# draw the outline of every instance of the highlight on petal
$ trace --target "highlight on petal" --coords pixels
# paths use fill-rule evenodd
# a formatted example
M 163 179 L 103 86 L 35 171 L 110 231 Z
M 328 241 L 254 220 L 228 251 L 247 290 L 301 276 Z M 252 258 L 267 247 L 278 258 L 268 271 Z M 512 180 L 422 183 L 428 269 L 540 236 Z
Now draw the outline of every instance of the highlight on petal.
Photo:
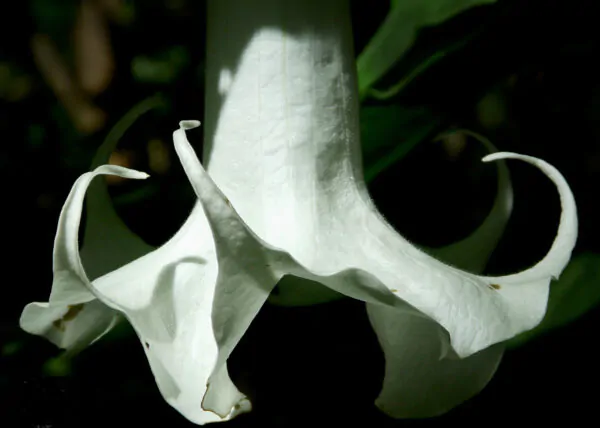
M 376 211 L 371 202 L 365 198 L 349 203 L 336 220 L 346 221 L 347 230 L 340 228 L 338 236 L 327 230 L 319 231 L 328 239 L 322 239 L 311 265 L 294 267 L 307 272 L 296 276 L 317 281 L 351 297 L 362 295 L 367 302 L 404 306 L 407 304 L 419 312 L 433 319 L 445 328 L 450 335 L 452 346 L 459 356 L 465 357 L 535 326 L 542 319 L 545 309 L 550 279 L 560 273 L 568 261 L 577 237 L 577 219 L 575 202 L 566 181 L 554 167 L 539 159 L 511 153 L 498 153 L 484 157 L 484 161 L 514 158 L 533 164 L 549 177 L 557 186 L 563 210 L 555 242 L 545 258 L 534 267 L 517 274 L 498 277 L 489 277 L 474 275 L 446 265 L 417 249 L 395 232 Z M 216 204 L 216 198 L 226 200 L 199 164 L 192 166 L 197 160 L 191 149 L 182 156 L 185 133 L 181 130 L 175 132 L 175 144 L 182 146 L 177 150 L 206 212 L 215 236 L 215 227 L 223 222 L 230 227 L 235 212 L 227 202 Z M 346 284 L 340 288 L 321 279 L 354 269 L 360 272 L 360 285 L 353 286 Z M 293 258 L 295 248 L 284 248 L 283 252 Z M 236 214 L 236 222 L 243 223 Z M 216 221 L 225 215 L 227 219 Z
M 440 248 L 430 248 L 420 247 L 428 254 L 449 265 L 474 273 L 481 273 L 501 237 L 512 212 L 513 202 L 513 194 L 509 171 L 505 161 L 498 161 L 497 166 L 497 191 L 492 208 L 487 216 L 479 227 L 467 237 L 459 241 Z M 279 283 L 276 290 L 269 298 L 270 303 L 281 306 L 300 306 L 321 303 L 339 299 L 343 296 L 317 283 L 294 277 L 286 276 Z M 471 137 L 483 145 L 485 149 L 491 153 L 498 152 L 497 148 L 484 136 L 468 130 L 455 130 Z M 433 141 L 437 141 L 443 137 L 439 136 Z
M 310 265 L 301 265 L 293 256 L 296 248 L 277 249 L 254 234 L 237 214 L 234 206 L 218 188 L 201 166 L 187 140 L 185 130 L 199 123 L 182 122 L 181 129 L 173 133 L 176 150 L 206 215 L 214 239 L 219 269 L 212 316 L 218 354 L 202 406 L 220 415 L 234 408 L 238 392 L 227 375 L 226 360 L 273 287 L 282 276 L 288 274 L 323 284 L 335 291 L 366 302 L 370 318 L 386 355 L 388 376 L 379 403 L 385 408 L 390 399 L 388 390 L 399 394 L 397 376 L 405 370 L 402 366 L 415 366 L 416 353 L 395 354 L 400 346 L 393 337 L 399 319 L 407 319 L 426 331 L 430 341 L 433 330 L 447 338 L 453 350 L 444 349 L 444 340 L 432 341 L 428 347 L 431 375 L 428 383 L 424 382 L 417 394 L 426 394 L 451 373 L 471 372 L 469 382 L 453 397 L 439 397 L 439 406 L 408 404 L 396 414 L 421 416 L 441 413 L 468 398 L 482 388 L 493 373 L 501 356 L 501 346 L 492 346 L 536 325 L 544 314 L 550 279 L 563 269 L 575 244 L 577 229 L 576 207 L 566 181 L 554 167 L 538 159 L 511 153 L 499 153 L 485 157 L 484 161 L 516 158 L 535 165 L 555 183 L 559 192 L 563 211 L 555 242 L 546 257 L 534 267 L 518 274 L 499 277 L 477 276 L 443 264 L 414 247 L 392 229 L 376 211 L 368 199 L 361 195 L 339 214 L 338 222 L 346 220 L 348 229 L 337 235 L 329 231 L 320 231 L 324 237 Z M 459 363 L 438 360 L 451 354 L 464 359 Z M 408 352 L 415 347 L 408 341 L 405 345 Z M 444 380 L 452 384 L 456 379 Z M 217 391 L 230 391 L 222 395 Z
M 240 394 L 227 375 L 226 361 L 273 288 L 285 273 L 326 284 L 334 290 L 362 300 L 386 301 L 386 295 L 390 304 L 393 297 L 383 286 L 364 287 L 364 281 L 373 281 L 366 272 L 344 271 L 332 276 L 322 276 L 310 272 L 300 265 L 287 253 L 274 248 L 260 239 L 251 231 L 237 214 L 233 206 L 217 187 L 200 164 L 185 135 L 185 130 L 199 125 L 197 121 L 184 121 L 174 135 L 175 148 L 190 181 L 199 198 L 211 228 L 215 246 L 219 272 L 215 289 L 212 322 L 218 349 L 218 356 L 212 373 L 208 381 L 208 388 L 202 404 L 204 408 L 222 416 L 236 410 Z

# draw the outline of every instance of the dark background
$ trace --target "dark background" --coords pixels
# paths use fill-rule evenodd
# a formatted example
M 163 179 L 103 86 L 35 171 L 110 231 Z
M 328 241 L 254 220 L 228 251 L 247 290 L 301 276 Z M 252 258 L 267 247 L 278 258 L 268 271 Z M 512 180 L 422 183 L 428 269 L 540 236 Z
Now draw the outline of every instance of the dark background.
M 161 399 L 139 343 L 126 327 L 108 336 L 66 365 L 56 358 L 60 351 L 41 338 L 26 335 L 18 327 L 20 312 L 29 301 L 46 301 L 50 288 L 53 237 L 60 208 L 75 178 L 88 169 L 92 156 L 111 126 L 138 101 L 160 92 L 166 103 L 142 118 L 128 131 L 112 161 L 154 173 L 147 183 L 112 183 L 114 202 L 127 224 L 151 244 L 160 245 L 174 233 L 192 207 L 193 195 L 172 150 L 169 136 L 181 118 L 203 118 L 204 9 L 201 0 L 107 2 L 106 20 L 114 63 L 107 86 L 96 92 L 75 94 L 75 109 L 53 90 L 31 47 L 35 35 L 48 34 L 69 68 L 77 65 L 72 45 L 79 1 L 30 0 L 2 6 L 0 32 L 0 181 L 2 185 L 2 289 L 0 319 L 0 427 L 76 427 L 145 425 L 193 426 Z M 485 216 L 494 198 L 494 172 L 477 162 L 482 153 L 475 145 L 429 144 L 435 134 L 454 128 L 470 128 L 486 135 L 501 149 L 540 157 L 556 166 L 567 178 L 575 194 L 580 214 L 580 235 L 575 253 L 600 252 L 597 199 L 600 169 L 600 62 L 595 62 L 600 42 L 594 1 L 500 0 L 495 6 L 472 9 L 435 28 L 423 30 L 412 49 L 378 86 L 394 83 L 430 55 L 468 37 L 469 41 L 423 72 L 397 96 L 385 101 L 364 100 L 363 109 L 425 109 L 426 125 L 411 120 L 397 135 L 419 134 L 423 126 L 431 128 L 421 144 L 370 183 L 372 196 L 387 219 L 405 236 L 419 245 L 442 246 L 469 234 Z M 586 422 L 596 414 L 596 386 L 600 379 L 595 346 L 600 310 L 593 310 L 573 323 L 508 351 L 495 377 L 481 394 L 441 418 L 419 421 L 394 421 L 380 414 L 373 406 L 383 375 L 383 359 L 360 302 L 342 301 L 308 308 L 264 307 L 228 363 L 234 382 L 253 399 L 254 411 L 226 424 L 230 426 L 302 426 L 315 423 L 369 426 L 514 423 Z M 505 235 L 488 266 L 487 274 L 501 274 L 525 268 L 541 258 L 552 242 L 559 213 L 558 198 L 552 185 L 535 169 L 514 161 L 510 165 L 515 191 L 515 209 Z M 362 50 L 387 13 L 388 2 L 352 1 L 356 51 Z M 89 123 L 80 113 L 88 108 L 97 113 Z

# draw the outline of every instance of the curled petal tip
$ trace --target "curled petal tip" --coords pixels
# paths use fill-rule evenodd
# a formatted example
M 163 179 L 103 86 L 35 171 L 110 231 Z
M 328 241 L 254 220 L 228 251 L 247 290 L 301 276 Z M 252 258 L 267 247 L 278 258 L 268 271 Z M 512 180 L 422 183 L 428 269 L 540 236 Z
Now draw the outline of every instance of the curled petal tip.
M 101 174 L 116 175 L 123 178 L 130 179 L 145 179 L 151 176 L 144 172 L 115 165 L 109 164 L 111 165 L 102 165 L 96 168 L 94 171 L 95 174 Z
M 200 121 L 196 120 L 182 120 L 184 121 L 180 121 L 179 124 L 180 128 L 186 130 L 192 129 L 200 126 Z
M 485 156 L 481 159 L 483 163 L 484 162 L 490 162 L 511 157 L 512 153 L 506 152 L 497 152 Z

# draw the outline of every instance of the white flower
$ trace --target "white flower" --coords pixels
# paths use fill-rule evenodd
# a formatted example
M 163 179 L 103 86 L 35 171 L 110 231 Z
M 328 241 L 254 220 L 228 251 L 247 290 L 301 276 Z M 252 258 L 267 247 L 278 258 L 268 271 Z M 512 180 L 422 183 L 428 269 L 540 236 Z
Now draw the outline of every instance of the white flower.
M 81 256 L 77 239 L 85 192 L 96 175 L 109 174 L 138 179 L 147 175 L 115 166 L 101 166 L 77 179 L 61 213 L 54 249 L 54 280 L 49 303 L 32 303 L 25 308 L 20 324 L 26 331 L 43 335 L 61 347 L 77 349 L 99 338 L 124 314 L 140 338 L 160 390 L 166 401 L 194 423 L 224 421 L 250 409 L 250 403 L 230 380 L 225 362 L 277 283 L 281 294 L 270 298 L 280 304 L 308 304 L 345 296 L 363 301 L 386 358 L 386 372 L 377 406 L 393 417 L 423 417 L 441 414 L 480 391 L 492 376 L 502 356 L 501 342 L 537 325 L 544 315 L 551 278 L 558 276 L 567 263 L 576 240 L 577 222 L 575 202 L 566 182 L 557 170 L 539 159 L 511 153 L 495 153 L 483 161 L 513 158 L 535 165 L 556 184 L 563 209 L 557 236 L 548 254 L 536 266 L 518 274 L 499 277 L 478 276 L 444 264 L 406 241 L 383 219 L 368 196 L 362 174 L 357 125 L 357 91 L 346 0 L 221 0 L 208 2 L 207 98 L 205 172 L 188 142 L 185 131 L 200 123 L 185 120 L 173 135 L 176 151 L 199 200 L 176 236 L 154 251 L 124 227 L 110 206 L 102 182 L 94 182 L 88 203 L 89 220 Z M 482 231 L 484 247 L 473 255 L 474 269 L 480 269 L 499 236 L 485 224 Z M 497 209 L 510 209 L 510 193 L 498 200 Z M 474 245 L 468 241 L 450 249 L 450 256 Z M 103 230 L 102 219 L 112 226 Z M 396 196 L 402 204 L 400 185 Z

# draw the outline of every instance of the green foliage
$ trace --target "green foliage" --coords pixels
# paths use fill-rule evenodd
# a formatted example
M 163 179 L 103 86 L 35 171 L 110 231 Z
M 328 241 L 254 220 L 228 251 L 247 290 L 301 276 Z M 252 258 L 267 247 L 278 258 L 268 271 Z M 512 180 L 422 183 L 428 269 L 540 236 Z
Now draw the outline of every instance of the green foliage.
M 365 96 L 373 84 L 383 77 L 390 68 L 400 60 L 411 47 L 415 40 L 418 30 L 424 27 L 436 25 L 471 7 L 483 4 L 492 3 L 496 0 L 403 0 L 401 1 L 392 1 L 390 11 L 385 20 L 358 58 L 357 65 L 359 80 L 359 92 L 361 97 Z
M 30 11 L 36 27 L 36 31 L 40 33 L 49 35 L 59 46 L 64 47 L 69 45 L 71 36 L 70 31 L 65 30 L 73 27 L 76 17 L 78 0 L 30 0 Z
M 66 376 L 70 375 L 72 370 L 71 359 L 65 356 L 59 355 L 60 356 L 51 358 L 45 362 L 42 368 L 43 373 L 48 376 Z
M 363 151 L 363 161 L 366 181 L 368 182 L 397 162 L 412 150 L 418 143 L 423 141 L 437 129 L 441 123 L 440 118 L 435 116 L 431 111 L 425 108 L 410 108 L 399 105 L 392 105 L 388 106 L 366 106 L 361 109 L 361 135 Z
M 3 345 L 0 350 L 0 357 L 7 357 L 12 356 L 16 354 L 22 349 L 23 345 L 23 343 L 17 340 L 13 340 Z
M 160 84 L 166 84 L 173 83 L 175 80 L 188 65 L 190 61 L 189 53 L 184 46 L 174 46 L 167 50 L 151 56 L 137 56 L 132 61 L 131 68 L 133 77 L 138 81 L 143 83 Z

